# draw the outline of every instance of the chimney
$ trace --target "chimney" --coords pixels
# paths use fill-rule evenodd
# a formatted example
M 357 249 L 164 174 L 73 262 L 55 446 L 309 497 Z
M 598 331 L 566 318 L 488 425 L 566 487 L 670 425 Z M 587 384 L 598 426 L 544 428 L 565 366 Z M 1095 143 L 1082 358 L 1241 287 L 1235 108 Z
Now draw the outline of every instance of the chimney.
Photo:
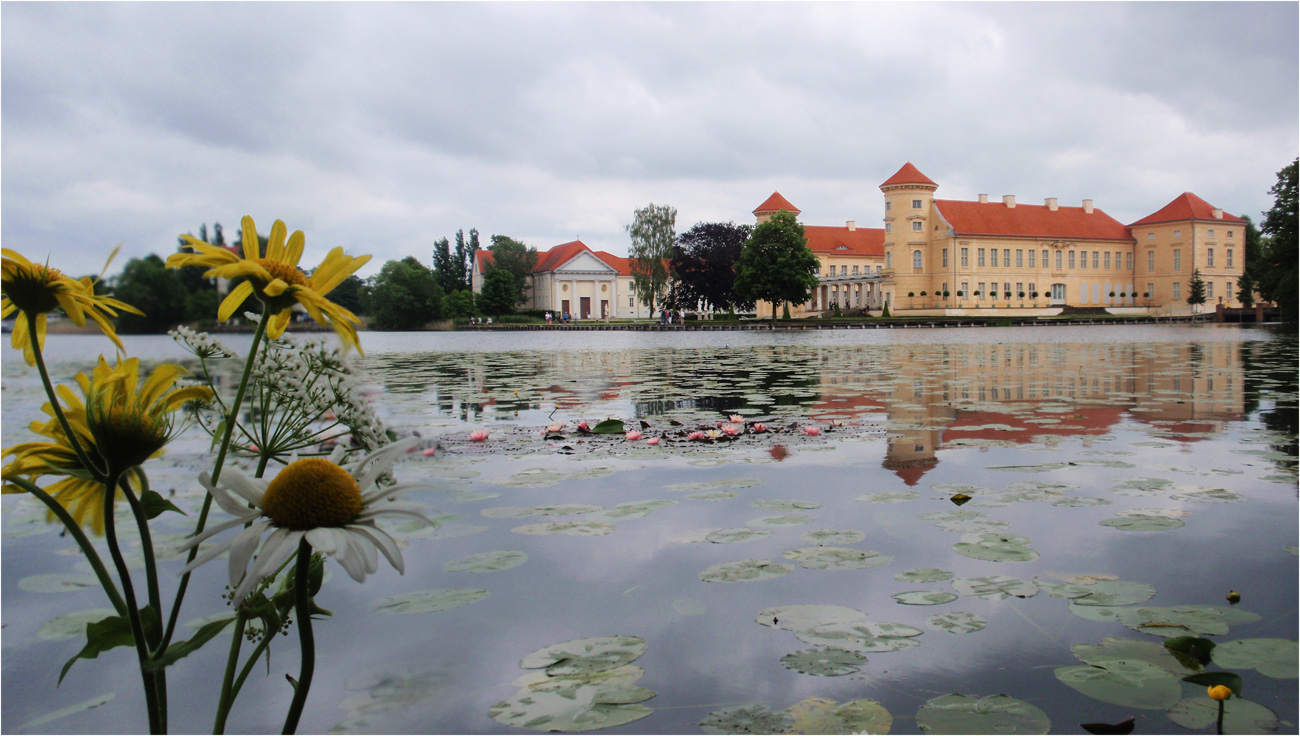
M 852 232 L 856 230 L 856 222 L 853 220 L 849 220 L 846 224 L 848 230 Z
M 1083 209 L 1086 214 L 1091 214 L 1093 211 L 1093 199 L 1084 199 L 1082 203 Z
M 1215 219 L 1223 219 L 1223 211 L 1218 208 L 1214 208 L 1212 214 Z
M 1009 208 L 1014 208 L 1016 205 L 1015 199 L 1015 195 L 1003 195 L 1003 203 Z
M 980 203 L 988 203 L 989 199 L 989 194 L 982 193 L 978 195 Z
M 1058 211 L 1058 198 L 1045 198 L 1045 205 L 1048 207 L 1050 211 Z

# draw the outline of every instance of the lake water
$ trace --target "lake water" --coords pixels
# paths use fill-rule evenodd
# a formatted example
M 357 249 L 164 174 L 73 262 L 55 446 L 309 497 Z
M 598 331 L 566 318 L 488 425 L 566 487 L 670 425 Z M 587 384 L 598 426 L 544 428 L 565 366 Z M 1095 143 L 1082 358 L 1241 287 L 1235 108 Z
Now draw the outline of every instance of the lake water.
M 405 542 L 405 576 L 386 567 L 359 586 L 335 567 L 317 601 L 336 615 L 315 625 L 319 662 L 301 732 L 525 733 L 530 701 L 559 702 L 548 685 L 570 685 L 572 698 L 606 703 L 583 713 L 617 722 L 607 733 L 698 733 L 709 714 L 749 704 L 761 730 L 790 722 L 762 719 L 809 698 L 875 701 L 892 718 L 891 733 L 918 733 L 921 706 L 942 695 L 1010 696 L 1042 710 L 1054 733 L 1079 733 L 1081 723 L 1137 717 L 1137 732 L 1190 732 L 1167 719 L 1168 693 L 1139 702 L 1067 684 L 1084 648 L 1114 637 L 1151 642 L 1198 626 L 1216 641 L 1297 637 L 1296 341 L 1259 328 L 1201 325 L 741 333 L 362 333 L 367 355 L 358 362 L 382 418 L 401 434 L 417 433 L 434 454 L 413 453 L 396 468 L 401 480 L 429 479 L 439 490 L 411 495 L 441 521 L 437 530 L 394 527 Z M 64 614 L 108 607 L 72 543 L 24 496 L 3 497 L 3 731 L 130 733 L 146 729 L 134 653 L 122 648 L 76 664 L 58 689 L 58 671 L 84 642 L 49 623 Z M 169 671 L 172 732 L 208 731 L 229 637 L 225 634 Z M 228 732 L 278 731 L 291 694 L 283 674 L 297 674 L 297 634 L 276 640 L 269 670 L 255 671 L 230 717 Z M 577 678 L 520 667 L 529 654 L 564 641 L 617 636 L 644 639 L 644 653 L 616 672 Z M 186 435 L 147 467 L 152 485 L 192 512 L 200 503 L 195 475 L 209 463 L 206 437 Z M 44 399 L 36 373 L 6 344 L 3 354 L 3 445 L 24 441 Z M 1296 680 L 1234 668 L 1245 680 L 1245 698 L 1274 711 L 1286 733 L 1297 729 Z M 47 348 L 53 372 L 64 383 L 112 346 L 102 337 L 55 335 Z M 222 613 L 225 566 L 219 561 L 197 572 L 181 621 Z M 427 613 L 395 614 L 376 609 L 389 596 L 460 588 L 462 606 Z M 129 353 L 153 361 L 186 358 L 167 337 L 125 338 Z M 613 418 L 662 441 L 657 445 L 573 429 Z M 736 414 L 745 428 L 735 438 L 688 440 L 689 430 L 718 430 Z M 495 551 L 495 571 L 476 572 L 450 562 Z M 192 523 L 172 513 L 155 520 L 160 535 L 182 535 Z M 1204 687 L 1181 683 L 1172 700 L 1204 695 Z M 551 422 L 564 423 L 558 440 L 543 437 Z M 491 432 L 487 442 L 468 441 L 473 428 Z M 231 335 L 226 344 L 243 350 L 249 336 Z M 164 602 L 175 579 L 164 571 Z

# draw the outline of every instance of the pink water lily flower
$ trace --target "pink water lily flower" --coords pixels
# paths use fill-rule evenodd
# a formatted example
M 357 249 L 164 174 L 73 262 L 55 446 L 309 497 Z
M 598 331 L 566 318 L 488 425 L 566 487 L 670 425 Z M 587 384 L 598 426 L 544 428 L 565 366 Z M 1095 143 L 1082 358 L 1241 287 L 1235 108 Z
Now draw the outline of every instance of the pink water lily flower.
M 737 415 L 730 415 L 728 419 L 729 422 L 737 424 L 743 424 L 744 420 L 743 416 Z
M 660 437 L 651 437 L 646 440 L 647 444 L 654 446 L 660 443 Z
M 689 433 L 688 436 L 688 440 L 702 440 L 704 437 L 704 432 L 697 430 Z
M 427 457 L 431 457 L 436 455 L 436 448 L 431 447 L 426 449 L 422 452 L 423 456 Z
M 565 425 L 561 422 L 556 422 L 551 424 L 546 427 L 546 431 L 549 433 L 557 433 L 563 430 Z
M 626 440 L 630 441 L 634 441 L 642 439 L 643 435 L 641 431 L 633 429 L 635 430 L 628 431 L 625 435 Z
M 765 424 L 761 423 L 754 423 L 752 426 L 752 431 L 759 433 L 762 433 L 767 431 Z
M 720 438 L 724 436 L 722 431 L 714 429 L 715 430 L 707 430 L 704 434 L 704 436 L 710 439 L 716 439 Z
M 811 425 L 801 427 L 801 431 L 808 436 L 816 436 L 820 434 L 822 430 L 817 426 Z
M 734 437 L 743 431 L 741 426 L 737 424 L 727 424 L 722 427 L 722 431 L 725 435 Z
M 469 438 L 471 441 L 478 442 L 486 441 L 489 436 L 489 432 L 487 430 L 480 429 L 474 430 L 470 433 Z
M 585 420 L 581 420 L 577 425 L 577 427 L 580 431 L 587 432 L 589 431 L 589 426 Z

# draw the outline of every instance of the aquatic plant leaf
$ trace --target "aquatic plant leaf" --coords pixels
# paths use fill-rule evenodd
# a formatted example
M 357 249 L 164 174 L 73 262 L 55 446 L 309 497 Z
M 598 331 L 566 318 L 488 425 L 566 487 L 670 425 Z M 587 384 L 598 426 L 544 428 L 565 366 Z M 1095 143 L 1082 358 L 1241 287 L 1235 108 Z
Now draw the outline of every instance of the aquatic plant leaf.
M 821 504 L 815 502 L 780 499 L 755 499 L 750 501 L 750 505 L 762 510 L 771 511 L 789 511 L 810 510 L 820 508 Z
M 1121 606 L 1144 602 L 1157 594 L 1155 588 L 1147 584 L 1133 581 L 1107 580 L 1099 580 L 1097 582 L 1079 587 L 1086 588 L 1088 592 L 1081 596 L 1073 597 L 1072 603 L 1078 605 L 1107 606 Z
M 714 531 L 705 536 L 705 541 L 721 544 L 737 543 L 770 537 L 774 532 L 770 530 L 762 530 L 743 527 L 742 528 L 724 529 Z
M 491 518 L 518 519 L 539 516 L 556 516 L 586 514 L 602 510 L 601 506 L 574 504 L 563 504 L 559 505 L 539 506 L 507 506 L 487 508 L 480 511 L 480 515 Z
M 76 713 L 87 711 L 103 705 L 109 702 L 115 697 L 115 693 L 110 692 L 57 710 L 27 722 L 17 728 L 12 732 L 17 733 L 31 732 L 35 727 L 43 725 Z
M 1139 532 L 1171 530 L 1184 526 L 1185 522 L 1179 519 L 1149 515 L 1133 515 L 1135 516 L 1119 517 L 1102 520 L 1098 524 L 1118 529 L 1122 531 L 1134 531 Z
M 1039 588 L 1033 583 L 1005 576 L 995 575 L 975 578 L 954 579 L 951 583 L 954 590 L 961 595 L 972 596 L 987 600 L 1001 600 L 1008 597 L 1028 598 L 1037 594 Z
M 682 483 L 665 486 L 664 490 L 681 492 L 686 491 L 700 491 L 723 488 L 744 488 L 753 487 L 761 484 L 761 480 L 753 478 L 731 478 L 705 482 Z
M 1170 500 L 1185 502 L 1214 503 L 1231 503 L 1245 501 L 1244 496 L 1221 488 L 1194 488 L 1169 496 Z
M 820 676 L 840 676 L 860 672 L 858 665 L 867 663 L 867 658 L 859 653 L 837 648 L 821 648 L 804 650 L 786 655 L 779 661 L 787 668 L 805 674 Z
M 783 557 L 796 562 L 806 569 L 836 569 L 866 569 L 885 565 L 892 561 L 893 557 L 880 555 L 880 553 L 872 551 L 863 551 L 839 547 L 810 547 L 790 550 L 783 553 Z
M 646 651 L 647 645 L 643 638 L 627 635 L 616 635 L 573 640 L 548 646 L 529 654 L 519 663 L 523 669 L 536 669 L 545 668 L 548 676 L 591 674 L 611 670 L 631 663 Z
M 1255 669 L 1262 675 L 1276 679 L 1295 679 L 1300 676 L 1298 665 L 1300 658 L 1295 640 L 1272 638 L 1254 638 L 1222 642 L 1215 647 L 1211 654 L 1214 663 L 1227 669 Z
M 384 598 L 376 604 L 376 609 L 382 613 L 395 614 L 418 614 L 442 611 L 471 604 L 488 596 L 490 592 L 481 589 L 452 588 L 448 589 L 434 589 L 403 594 Z
M 765 626 L 792 631 L 798 631 L 825 625 L 860 621 L 866 619 L 866 614 L 855 609 L 834 605 L 789 605 L 769 608 L 761 611 L 755 621 Z
M 759 518 L 751 520 L 745 523 L 751 526 L 785 526 L 806 524 L 814 522 L 814 518 L 803 514 L 792 513 L 776 516 Z
M 739 494 L 734 491 L 723 489 L 704 491 L 687 495 L 687 499 L 706 501 L 715 501 L 736 498 Z
M 1132 733 L 1135 727 L 1135 717 L 1130 717 L 1114 724 L 1103 722 L 1096 722 L 1079 724 L 1086 731 L 1093 734 L 1113 734 L 1121 736 Z
M 714 734 L 786 734 L 794 722 L 794 717 L 785 710 L 772 712 L 765 706 L 756 703 L 719 709 L 710 713 L 701 721 L 700 726 L 705 733 Z
M 970 510 L 954 510 L 950 511 L 931 512 L 919 515 L 918 519 L 935 522 L 939 526 L 947 531 L 966 534 L 985 532 L 993 532 L 1009 526 L 1008 522 L 993 519 L 978 511 Z
M 1260 619 L 1257 614 L 1224 606 L 1182 605 L 1170 607 L 1140 607 L 1076 606 L 1072 602 L 1068 609 L 1074 614 L 1089 620 L 1108 622 L 1117 622 L 1137 631 L 1167 638 L 1191 634 L 1218 636 L 1227 635 L 1229 624 L 1247 623 Z
M 1104 660 L 1098 665 L 1085 665 L 1060 667 L 1055 670 L 1055 675 L 1062 683 L 1092 698 L 1122 706 L 1140 709 L 1165 709 L 1176 703 L 1181 695 L 1180 678 L 1155 665 L 1139 660 Z
M 1030 540 L 1026 537 L 1019 535 L 990 532 L 963 535 L 960 542 L 953 546 L 954 551 L 964 556 L 993 562 L 1029 562 L 1039 558 L 1039 554 L 1029 546 Z
M 1046 463 L 1030 465 L 1021 465 L 989 466 L 985 468 L 988 470 L 1028 472 L 1048 472 L 1065 468 L 1075 464 L 1068 462 L 1058 462 L 1054 463 Z
M 920 493 L 907 491 L 909 492 L 884 492 L 862 495 L 854 498 L 855 501 L 859 501 L 873 503 L 899 503 L 913 501 L 920 498 Z
M 517 550 L 498 550 L 472 555 L 444 563 L 442 569 L 449 572 L 463 572 L 482 573 L 500 571 L 516 567 L 527 561 L 528 556 L 525 552 Z
M 590 522 L 614 522 L 631 520 L 648 516 L 654 510 L 677 504 L 677 501 L 659 500 L 649 500 L 645 501 L 628 502 L 590 514 L 585 519 Z
M 922 568 L 905 571 L 896 575 L 894 579 L 901 582 L 920 583 L 945 581 L 951 579 L 955 573 L 948 571 L 932 568 Z
M 52 641 L 75 639 L 85 636 L 87 624 L 93 623 L 115 615 L 115 609 L 92 609 L 63 615 L 46 622 L 40 626 L 36 633 L 37 637 L 43 640 Z M 229 613 L 223 613 L 221 617 L 228 617 Z
M 951 633 L 970 633 L 986 627 L 988 622 L 972 613 L 960 611 L 955 611 L 933 616 L 926 622 L 933 628 L 945 630 Z
M 801 536 L 801 540 L 807 543 L 822 546 L 835 546 L 858 543 L 865 538 L 864 532 L 849 530 L 834 530 L 823 529 L 807 532 Z
M 1045 734 L 1050 731 L 1051 723 L 1047 715 L 1040 709 L 1027 702 L 1002 694 L 980 698 L 955 693 L 928 700 L 916 713 L 916 724 L 924 734 Z
M 609 534 L 617 528 L 611 524 L 600 522 L 587 522 L 565 522 L 532 524 L 513 528 L 512 532 L 531 535 L 542 535 L 555 534 L 567 536 L 599 536 Z
M 812 645 L 858 652 L 888 652 L 897 651 L 919 645 L 913 638 L 924 633 L 919 629 L 901 624 L 859 621 L 847 623 L 826 624 L 795 632 L 799 640 Z
M 25 591 L 37 593 L 53 593 L 74 592 L 89 589 L 99 589 L 98 579 L 92 575 L 71 572 L 69 573 L 54 573 L 33 575 L 21 579 L 18 583 L 19 588 Z
M 594 434 L 613 434 L 618 433 L 620 434 L 625 432 L 624 424 L 622 420 L 614 419 L 608 419 L 599 423 L 589 431 Z
M 1101 644 L 1079 644 L 1071 646 L 1071 650 L 1075 657 L 1085 664 L 1099 666 L 1106 661 L 1143 661 L 1179 676 L 1192 674 L 1197 670 L 1189 668 L 1159 642 L 1124 638 L 1108 637 L 1103 640 Z
M 1166 639 L 1162 646 L 1179 662 L 1181 666 L 1190 670 L 1189 674 L 1200 671 L 1203 667 L 1211 662 L 1212 652 L 1217 645 L 1211 640 L 1202 637 L 1178 636 Z
M 1268 734 L 1278 730 L 1280 721 L 1276 713 L 1263 705 L 1236 697 L 1223 701 L 1223 734 Z M 1176 724 L 1197 731 L 1212 728 L 1217 724 L 1219 703 L 1204 694 L 1174 704 L 1166 712 L 1167 717 Z
M 887 734 L 892 726 L 892 715 L 877 701 L 866 699 L 854 699 L 841 704 L 828 698 L 811 697 L 792 705 L 785 710 L 794 717 L 794 722 L 785 733 L 794 734 Z
M 891 597 L 902 605 L 938 605 L 950 602 L 957 599 L 958 595 L 945 591 L 913 591 L 895 594 Z
M 788 574 L 794 570 L 793 566 L 775 563 L 767 559 L 749 559 L 719 564 L 707 568 L 698 575 L 703 582 L 724 582 L 728 583 L 762 581 Z
M 577 732 L 608 728 L 629 723 L 649 715 L 653 711 L 640 703 L 655 696 L 656 692 L 633 684 L 645 673 L 639 667 L 628 665 L 611 670 L 582 675 L 564 675 L 551 677 L 541 673 L 523 681 L 524 687 L 512 698 L 498 702 L 489 709 L 489 716 L 503 724 L 538 731 Z
M 1111 501 L 1105 498 L 1088 496 L 1064 496 L 1052 500 L 1051 505 L 1065 507 L 1089 507 L 1103 505 L 1112 505 Z

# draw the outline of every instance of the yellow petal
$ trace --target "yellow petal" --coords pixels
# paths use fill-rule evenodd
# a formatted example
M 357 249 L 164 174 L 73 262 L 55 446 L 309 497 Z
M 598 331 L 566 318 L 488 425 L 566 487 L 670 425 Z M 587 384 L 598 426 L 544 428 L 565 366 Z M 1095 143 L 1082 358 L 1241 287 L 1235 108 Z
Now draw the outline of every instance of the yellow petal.
M 165 411 L 170 411 L 190 400 L 199 400 L 205 402 L 210 402 L 213 397 L 213 393 L 210 388 L 201 386 L 192 386 L 176 390 L 167 396 L 165 406 Z
M 305 237 L 302 230 L 297 230 L 289 237 L 284 256 L 283 261 L 289 265 L 293 266 L 297 266 L 304 250 L 305 242 Z
M 278 339 L 286 330 L 290 320 L 292 309 L 285 309 L 271 317 L 268 323 L 267 334 L 270 339 Z
M 188 373 L 184 368 L 178 365 L 169 363 L 160 365 L 153 371 L 140 389 L 138 401 L 145 406 L 151 406 L 172 386 L 179 377 Z
M 218 315 L 219 321 L 227 321 L 231 316 L 253 292 L 252 284 L 247 281 L 242 282 L 229 293 L 220 306 Z
M 263 288 L 262 293 L 267 297 L 274 298 L 279 296 L 285 292 L 289 288 L 289 284 L 281 279 L 275 278 Z
M 245 259 L 250 260 L 256 259 L 260 257 L 260 248 L 254 221 L 251 217 L 246 215 L 242 219 L 242 245 Z
M 273 225 L 268 240 L 266 259 L 274 261 L 281 261 L 283 254 L 287 228 L 282 220 L 277 219 Z

